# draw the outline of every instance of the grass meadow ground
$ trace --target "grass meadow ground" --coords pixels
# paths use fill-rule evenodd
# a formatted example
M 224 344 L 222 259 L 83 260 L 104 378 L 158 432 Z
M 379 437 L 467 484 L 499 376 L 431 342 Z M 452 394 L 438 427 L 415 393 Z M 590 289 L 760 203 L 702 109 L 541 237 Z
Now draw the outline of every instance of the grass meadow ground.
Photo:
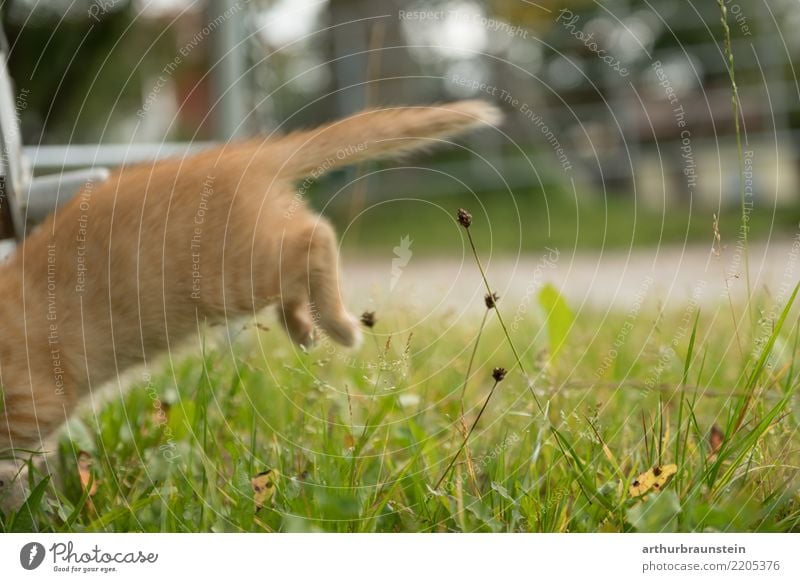
M 132 387 L 72 419 L 48 462 L 56 477 L 40 481 L 21 510 L 0 519 L 4 531 L 111 531 L 186 532 L 221 531 L 450 532 L 800 531 L 799 326 L 791 288 L 781 297 L 762 296 L 750 309 L 721 300 L 719 304 L 664 312 L 651 300 L 619 312 L 572 311 L 554 288 L 545 286 L 518 317 L 521 305 L 497 303 L 514 346 L 513 351 L 494 309 L 481 307 L 470 320 L 445 312 L 418 322 L 413 311 L 378 312 L 362 350 L 343 352 L 324 340 L 309 353 L 296 350 L 276 327 L 267 321 L 207 330 L 197 349 L 136 374 Z M 501 382 L 492 379 L 496 366 L 509 370 Z

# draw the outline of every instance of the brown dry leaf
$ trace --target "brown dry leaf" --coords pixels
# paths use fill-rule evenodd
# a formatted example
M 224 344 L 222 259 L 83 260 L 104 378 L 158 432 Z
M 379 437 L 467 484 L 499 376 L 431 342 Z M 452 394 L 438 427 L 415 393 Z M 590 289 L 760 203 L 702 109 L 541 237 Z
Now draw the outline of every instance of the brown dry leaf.
M 711 429 L 709 437 L 709 443 L 711 454 L 716 454 L 720 449 L 724 440 L 724 434 L 718 425 L 714 424 Z
M 160 400 L 157 400 L 158 404 L 154 406 L 151 412 L 151 419 L 154 425 L 161 426 L 168 424 L 169 422 L 170 404 Z
M 631 497 L 639 497 L 652 490 L 661 491 L 673 475 L 677 473 L 677 465 L 673 464 L 666 465 L 652 468 L 639 475 L 630 486 L 629 490 Z
M 97 481 L 93 479 L 91 471 L 94 461 L 90 454 L 84 451 L 80 451 L 78 455 L 78 469 L 81 486 L 84 491 L 88 490 L 88 494 L 91 498 L 96 492 L 98 487 Z
M 356 440 L 355 438 L 352 434 L 348 433 L 344 435 L 344 444 L 347 449 L 353 449 L 356 444 Z
M 277 470 L 267 470 L 260 473 L 251 479 L 251 484 L 253 488 L 256 511 L 260 510 L 265 506 L 267 502 L 271 500 L 274 495 L 279 476 Z

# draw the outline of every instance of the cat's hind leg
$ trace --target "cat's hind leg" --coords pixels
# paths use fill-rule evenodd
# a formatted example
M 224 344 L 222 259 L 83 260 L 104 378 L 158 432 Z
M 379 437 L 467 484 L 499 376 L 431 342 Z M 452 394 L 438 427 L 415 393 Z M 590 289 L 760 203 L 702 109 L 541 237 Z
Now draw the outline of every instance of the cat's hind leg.
M 10 380 L 2 393 L 2 405 L 0 409 L 0 507 L 5 513 L 10 508 L 18 508 L 28 495 L 28 466 L 30 461 L 39 471 L 58 429 L 66 422 L 74 407 L 75 399 L 61 392 L 62 388 L 54 386 L 52 377 L 45 374 L 31 378 L 31 382 Z

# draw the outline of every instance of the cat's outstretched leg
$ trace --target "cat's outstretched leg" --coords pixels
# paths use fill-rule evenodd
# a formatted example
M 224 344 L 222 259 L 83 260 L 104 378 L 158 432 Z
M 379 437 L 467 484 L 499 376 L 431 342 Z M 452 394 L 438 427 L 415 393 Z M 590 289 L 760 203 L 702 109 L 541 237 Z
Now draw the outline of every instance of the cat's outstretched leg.
M 301 261 L 291 268 L 298 269 L 305 279 L 304 283 L 310 302 L 313 322 L 321 328 L 335 341 L 347 347 L 357 347 L 362 342 L 362 334 L 357 319 L 347 311 L 341 299 L 339 273 L 337 243 L 334 231 L 330 224 L 321 217 L 310 215 L 306 224 L 296 231 L 295 254 L 293 261 Z

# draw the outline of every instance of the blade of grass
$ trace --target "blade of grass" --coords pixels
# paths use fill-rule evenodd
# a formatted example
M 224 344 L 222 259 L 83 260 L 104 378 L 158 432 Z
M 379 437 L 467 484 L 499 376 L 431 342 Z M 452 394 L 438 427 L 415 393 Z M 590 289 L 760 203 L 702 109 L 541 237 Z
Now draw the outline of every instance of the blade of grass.
M 684 431 L 683 426 L 683 415 L 684 405 L 687 398 L 684 390 L 687 384 L 689 372 L 693 358 L 700 313 L 698 309 L 695 319 L 690 337 L 684 364 L 684 368 L 681 383 L 681 391 L 679 399 L 679 404 L 675 442 L 675 460 L 679 468 L 683 468 L 685 460 L 685 439 L 684 442 L 684 447 L 681 447 L 681 437 Z M 675 478 L 675 488 L 680 491 L 680 481 L 683 471 L 679 471 Z M 685 431 L 688 436 L 688 423 Z
M 733 428 L 730 432 L 731 436 L 739 429 L 749 408 L 753 395 L 759 380 L 764 371 L 777 339 L 789 313 L 800 288 L 800 282 L 795 287 L 793 292 L 786 304 L 766 344 L 762 350 L 758 360 L 745 385 L 745 396 L 739 399 L 739 404 L 736 409 L 736 419 Z
M 586 467 L 575 451 L 569 440 L 564 437 L 555 427 L 550 427 L 563 454 L 566 459 L 571 459 L 577 467 L 577 469 L 573 468 L 576 474 L 578 482 L 582 490 L 589 501 L 595 501 L 610 512 L 614 512 L 614 507 L 598 493 L 594 484 L 590 482 L 586 472 Z

